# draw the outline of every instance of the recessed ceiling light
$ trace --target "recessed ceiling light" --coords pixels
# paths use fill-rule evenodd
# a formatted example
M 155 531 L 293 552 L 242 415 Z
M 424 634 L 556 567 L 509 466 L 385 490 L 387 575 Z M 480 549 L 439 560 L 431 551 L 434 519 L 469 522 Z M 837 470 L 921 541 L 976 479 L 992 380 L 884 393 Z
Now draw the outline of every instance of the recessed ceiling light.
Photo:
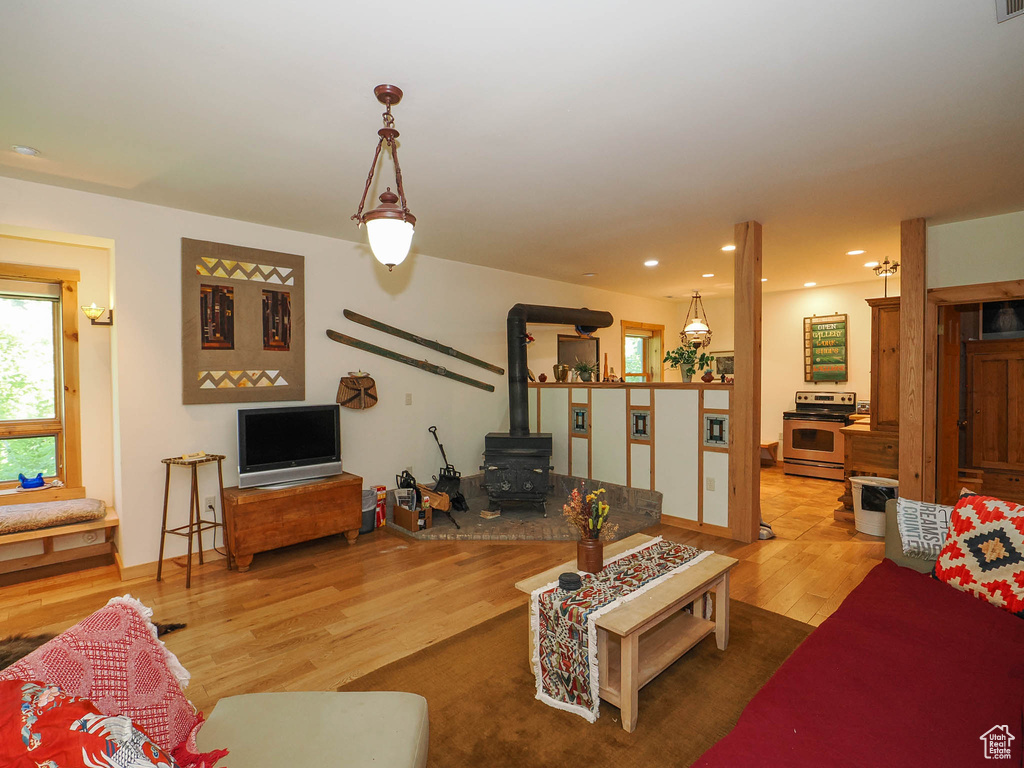
M 805 282 L 803 287 L 812 287 L 816 286 L 816 282 Z
M 714 273 L 704 273 L 702 276 L 702 277 L 707 278 L 711 278 L 715 276 Z
M 869 261 L 864 264 L 865 267 L 869 268 L 873 268 L 878 266 L 880 262 L 876 261 Z
M 587 277 L 592 277 L 596 276 L 597 273 L 591 272 L 586 272 L 588 273 L 583 273 L 582 276 Z
M 860 255 L 864 254 L 866 251 L 862 249 L 855 249 L 857 250 L 852 250 L 848 252 L 847 251 L 847 255 L 853 256 Z
M 649 267 L 653 267 L 658 265 L 659 261 L 656 259 L 649 259 L 644 261 L 644 266 Z
M 11 147 L 12 151 L 24 156 L 33 157 L 40 155 L 40 151 L 32 147 L 23 145 L 12 145 Z
M 766 278 L 761 278 L 761 282 L 766 282 L 769 280 Z
M 728 245 L 721 248 L 721 250 L 725 252 L 735 251 L 737 246 L 733 245 Z

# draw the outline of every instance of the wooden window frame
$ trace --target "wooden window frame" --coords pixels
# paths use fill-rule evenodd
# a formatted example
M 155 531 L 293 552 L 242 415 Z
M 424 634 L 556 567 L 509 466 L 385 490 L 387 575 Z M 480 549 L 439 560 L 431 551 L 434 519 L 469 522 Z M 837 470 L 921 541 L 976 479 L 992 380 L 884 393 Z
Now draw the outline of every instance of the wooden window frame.
M 654 324 L 635 321 L 621 320 L 620 326 L 622 372 L 621 377 L 624 382 L 651 382 L 650 368 L 653 362 L 650 358 L 650 347 L 652 338 L 658 338 L 664 354 L 664 325 Z M 643 346 L 643 358 L 648 367 L 642 374 L 632 373 L 626 374 L 626 341 L 627 335 L 637 336 L 641 334 L 630 334 L 629 331 L 645 331 Z M 662 362 L 660 359 L 654 367 L 659 371 L 662 370 Z
M 57 448 L 57 479 L 64 483 L 64 489 L 56 489 L 44 498 L 31 494 L 18 497 L 18 502 L 50 500 L 54 498 L 71 498 L 82 496 L 81 443 L 78 334 L 78 287 L 80 272 L 75 270 L 6 263 L 0 263 L 0 279 L 55 284 L 60 287 L 60 296 L 55 314 L 55 371 L 56 377 L 55 418 L 0 422 L 0 438 L 37 437 L 55 436 Z M 0 493 L 11 493 L 18 485 L 17 481 L 0 482 Z M 13 503 L 8 498 L 2 503 Z

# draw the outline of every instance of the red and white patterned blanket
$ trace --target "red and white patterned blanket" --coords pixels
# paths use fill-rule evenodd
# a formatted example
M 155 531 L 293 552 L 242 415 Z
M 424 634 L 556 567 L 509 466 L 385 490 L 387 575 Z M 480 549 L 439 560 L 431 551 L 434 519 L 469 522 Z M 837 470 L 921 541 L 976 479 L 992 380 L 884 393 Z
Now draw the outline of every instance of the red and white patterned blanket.
M 599 714 L 599 682 L 597 656 L 597 618 L 623 603 L 640 595 L 670 577 L 709 556 L 712 552 L 665 541 L 659 537 L 623 554 L 606 564 L 599 574 L 581 573 L 583 587 L 573 593 L 559 589 L 557 581 L 537 589 L 531 595 L 531 629 L 534 641 L 534 668 L 538 699 L 553 707 L 578 714 L 593 723 Z

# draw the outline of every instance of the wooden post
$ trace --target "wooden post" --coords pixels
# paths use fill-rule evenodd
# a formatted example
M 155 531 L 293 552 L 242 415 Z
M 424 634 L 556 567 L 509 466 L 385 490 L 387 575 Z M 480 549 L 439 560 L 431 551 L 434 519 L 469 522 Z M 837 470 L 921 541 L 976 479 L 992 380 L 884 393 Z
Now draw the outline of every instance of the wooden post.
M 735 381 L 732 394 L 730 427 L 731 441 L 729 456 L 729 524 L 733 538 L 747 542 L 758 540 L 760 521 L 760 449 L 761 415 L 762 227 L 756 220 L 735 225 L 734 311 Z
M 936 338 L 926 338 L 926 219 L 919 218 L 902 221 L 901 229 L 900 363 L 899 442 L 899 470 L 900 496 L 916 500 L 925 500 L 924 478 L 925 434 L 925 404 L 930 399 L 926 396 L 924 379 L 926 348 L 935 346 Z

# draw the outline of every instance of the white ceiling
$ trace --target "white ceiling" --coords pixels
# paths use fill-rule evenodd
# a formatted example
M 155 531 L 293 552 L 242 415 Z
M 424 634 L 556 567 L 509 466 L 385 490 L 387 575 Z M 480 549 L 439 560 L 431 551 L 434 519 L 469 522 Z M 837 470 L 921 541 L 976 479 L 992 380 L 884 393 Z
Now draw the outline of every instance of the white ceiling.
M 381 120 L 371 88 L 386 81 L 403 87 L 407 97 L 395 110 L 408 203 L 418 219 L 414 250 L 436 256 L 651 296 L 680 295 L 699 285 L 710 293 L 731 291 L 731 257 L 720 252 L 736 222 L 754 217 L 764 223 L 766 290 L 866 279 L 864 260 L 898 254 L 898 222 L 917 215 L 947 221 L 1024 209 L 1024 17 L 996 25 L 994 0 L 927 0 L 667 2 L 406 2 L 370 3 L 177 0 L 161 3 L 116 0 L 70 3 L 4 0 L 0 28 L 0 174 L 359 241 L 352 221 Z M 40 148 L 42 157 L 25 159 L 5 149 L 16 142 Z M 640 265 L 652 256 L 662 262 L 655 270 Z

